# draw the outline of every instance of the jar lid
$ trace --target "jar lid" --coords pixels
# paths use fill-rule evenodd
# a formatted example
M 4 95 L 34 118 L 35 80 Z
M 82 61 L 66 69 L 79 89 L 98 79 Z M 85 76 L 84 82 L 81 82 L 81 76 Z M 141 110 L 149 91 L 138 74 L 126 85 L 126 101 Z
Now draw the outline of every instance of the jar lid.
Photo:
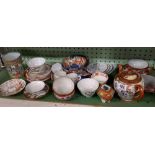
M 139 83 L 142 79 L 140 75 L 135 72 L 131 71 L 127 72 L 125 71 L 121 73 L 116 76 L 119 77 L 120 80 L 125 83 L 134 84 Z

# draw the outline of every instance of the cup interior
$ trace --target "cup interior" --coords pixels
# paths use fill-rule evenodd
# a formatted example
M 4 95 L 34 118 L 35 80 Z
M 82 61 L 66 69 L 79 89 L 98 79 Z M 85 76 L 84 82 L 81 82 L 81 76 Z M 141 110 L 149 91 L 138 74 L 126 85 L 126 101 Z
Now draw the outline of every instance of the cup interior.
M 107 74 L 99 72 L 96 72 L 92 74 L 91 78 L 92 78 L 98 81 L 99 82 L 107 82 L 108 78 Z
M 11 53 L 6 53 L 8 54 L 4 55 L 3 60 L 6 61 L 13 61 L 19 58 L 20 57 L 20 53 L 16 52 L 9 52 Z
M 78 78 L 78 74 L 74 73 L 71 73 L 67 74 L 67 77 L 73 79 L 71 78 L 75 79 L 73 78 Z
M 85 79 L 83 79 L 79 81 L 77 85 L 80 91 L 96 91 L 98 89 L 99 85 L 98 81 L 94 80 L 96 79 L 87 78 Z
M 30 83 L 26 86 L 26 89 L 25 87 L 26 92 L 33 93 L 38 92 L 44 89 L 45 85 L 46 84 L 42 81 L 34 81 Z
M 32 68 L 36 68 L 41 66 L 45 64 L 46 60 L 44 58 L 40 57 L 35 57 L 37 58 L 33 58 L 29 60 L 27 64 L 28 66 L 28 67 Z

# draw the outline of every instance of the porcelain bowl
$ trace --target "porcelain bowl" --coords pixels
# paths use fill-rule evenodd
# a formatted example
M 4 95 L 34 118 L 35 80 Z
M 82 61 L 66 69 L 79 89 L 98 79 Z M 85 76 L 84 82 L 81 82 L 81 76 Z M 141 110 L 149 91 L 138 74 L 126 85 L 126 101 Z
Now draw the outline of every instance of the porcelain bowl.
M 82 95 L 84 95 L 86 97 L 92 97 L 95 93 L 99 86 L 99 82 L 94 79 L 90 78 L 86 78 L 81 80 L 77 83 L 77 86 Z
M 30 93 L 34 93 L 40 91 L 45 87 L 45 83 L 42 81 L 32 81 L 34 82 L 30 82 L 30 83 L 26 85 L 25 90 Z
M 55 73 L 59 71 L 62 71 L 63 70 L 62 65 L 63 64 L 57 63 L 56 63 L 52 65 L 52 69 L 51 69 L 53 73 Z
M 63 95 L 67 95 L 73 92 L 74 90 L 74 82 L 70 79 L 66 77 L 62 77 L 57 79 L 53 82 L 53 90 L 56 94 Z
M 96 71 L 105 72 L 107 69 L 107 64 L 103 63 L 92 63 L 87 66 L 87 71 L 92 74 L 96 72 Z
M 81 76 L 75 73 L 70 73 L 66 75 L 68 76 L 67 77 L 71 79 L 74 83 L 76 83 L 81 80 Z
M 147 92 L 151 93 L 155 93 L 155 77 L 150 75 L 142 75 L 144 82 L 144 91 Z
M 67 75 L 65 71 L 61 70 L 56 72 L 55 72 L 53 76 L 54 76 L 54 80 L 55 80 L 62 77 L 66 77 L 66 75 Z
M 48 93 L 49 89 L 49 86 L 47 85 L 42 81 L 34 81 L 32 82 L 31 82 L 25 87 L 24 94 L 27 98 L 34 99 L 40 98 L 44 96 Z
M 84 67 L 88 64 L 88 60 L 85 56 L 81 56 L 77 55 L 78 56 L 72 56 L 64 58 L 63 63 L 63 65 L 64 69 L 69 71 L 76 70 L 80 69 Z
M 46 61 L 44 58 L 40 57 L 36 57 L 31 59 L 27 62 L 28 67 L 31 68 L 36 68 L 40 67 L 44 65 Z
M 128 61 L 128 65 L 133 68 L 138 69 L 144 69 L 148 67 L 148 65 L 147 61 L 139 59 L 132 59 Z
M 108 75 L 104 73 L 97 71 L 96 72 L 92 74 L 91 78 L 92 78 L 98 81 L 100 85 L 101 84 L 105 84 L 108 80 Z
M 17 59 L 21 56 L 21 54 L 17 52 L 9 52 L 11 53 L 7 53 L 7 54 L 3 56 L 3 60 L 6 61 L 13 61 Z

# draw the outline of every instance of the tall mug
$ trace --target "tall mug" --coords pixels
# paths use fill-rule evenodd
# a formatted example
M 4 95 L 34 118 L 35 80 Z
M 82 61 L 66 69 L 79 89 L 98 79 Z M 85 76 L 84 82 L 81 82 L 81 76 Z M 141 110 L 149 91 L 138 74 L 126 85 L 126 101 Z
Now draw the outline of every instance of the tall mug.
M 16 52 L 11 52 L 9 53 L 8 53 L 2 57 L 4 64 L 11 78 L 19 78 L 23 76 L 24 72 L 24 70 L 22 64 L 22 58 L 20 53 Z

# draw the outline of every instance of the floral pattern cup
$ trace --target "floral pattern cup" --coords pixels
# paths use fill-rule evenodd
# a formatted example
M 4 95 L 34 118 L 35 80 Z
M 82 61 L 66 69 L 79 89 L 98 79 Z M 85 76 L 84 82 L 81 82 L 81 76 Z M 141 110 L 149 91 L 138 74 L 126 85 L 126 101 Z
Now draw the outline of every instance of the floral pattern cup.
M 22 61 L 21 54 L 17 52 L 11 52 L 9 53 L 8 53 L 2 57 L 4 64 L 5 65 L 8 72 L 11 78 L 19 78 L 23 76 L 24 72 L 23 66 L 22 65 Z

